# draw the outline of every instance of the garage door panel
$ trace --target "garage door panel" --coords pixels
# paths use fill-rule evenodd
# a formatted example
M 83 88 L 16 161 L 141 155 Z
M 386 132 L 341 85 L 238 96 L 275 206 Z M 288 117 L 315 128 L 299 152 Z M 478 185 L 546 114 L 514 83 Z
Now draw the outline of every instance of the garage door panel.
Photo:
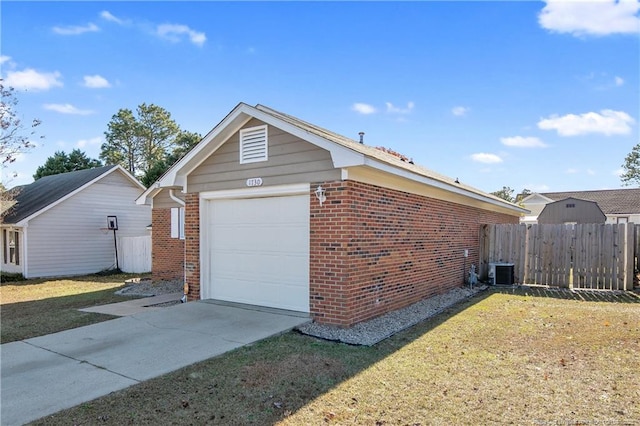
M 287 302 L 287 300 L 298 300 L 308 296 L 307 290 L 297 287 L 287 287 L 278 282 L 273 283 L 269 282 L 263 282 L 261 294 L 261 306 L 275 307 L 276 308 L 300 311 L 300 304 Z M 255 282 L 251 280 L 234 279 L 227 283 L 221 283 L 221 288 L 215 299 L 237 302 L 237 303 L 256 304 L 253 293 L 255 286 Z M 282 297 L 286 294 L 286 299 Z
M 268 281 L 281 282 L 306 287 L 306 283 L 301 281 L 299 278 L 307 273 L 308 269 L 308 264 L 306 260 L 303 256 L 298 256 L 268 255 L 245 252 L 226 253 L 221 252 L 216 255 L 216 260 L 212 262 L 212 271 L 215 277 L 250 279 L 257 282 Z M 237 262 L 237 257 L 241 257 L 245 263 L 241 264 Z
M 207 219 L 210 247 L 208 252 L 210 269 L 208 279 L 202 284 L 209 287 L 204 293 L 215 299 L 309 312 L 309 199 L 306 195 L 258 198 L 211 200 L 209 207 L 210 215 Z

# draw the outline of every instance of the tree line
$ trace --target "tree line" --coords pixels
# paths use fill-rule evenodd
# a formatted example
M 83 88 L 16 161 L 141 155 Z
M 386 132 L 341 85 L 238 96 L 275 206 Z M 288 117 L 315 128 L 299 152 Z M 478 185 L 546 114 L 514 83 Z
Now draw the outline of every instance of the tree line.
M 105 132 L 105 141 L 102 145 L 99 160 L 89 158 L 80 150 L 73 150 L 70 154 L 60 151 L 47 159 L 44 165 L 39 167 L 33 177 L 36 180 L 45 176 L 103 166 L 102 160 L 107 165 L 120 165 L 141 181 L 147 187 L 160 177 L 165 171 L 201 140 L 200 134 L 182 130 L 167 110 L 156 105 L 143 103 L 134 111 L 127 109 L 121 109 L 110 119 Z

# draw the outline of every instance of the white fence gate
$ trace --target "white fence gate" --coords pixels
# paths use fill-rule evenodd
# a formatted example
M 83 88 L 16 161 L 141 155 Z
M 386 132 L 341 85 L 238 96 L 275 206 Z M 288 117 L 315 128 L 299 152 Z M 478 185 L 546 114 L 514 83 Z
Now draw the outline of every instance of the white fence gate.
M 141 236 L 137 237 L 118 237 L 118 253 L 119 267 L 123 272 L 132 273 L 146 273 L 151 271 L 151 236 Z

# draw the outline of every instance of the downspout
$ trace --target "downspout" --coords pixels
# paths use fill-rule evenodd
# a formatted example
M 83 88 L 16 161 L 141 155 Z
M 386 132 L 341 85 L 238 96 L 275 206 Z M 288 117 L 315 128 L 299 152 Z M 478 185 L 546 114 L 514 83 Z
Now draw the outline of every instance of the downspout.
M 186 237 L 185 242 L 183 246 L 183 283 L 184 281 L 183 290 L 183 297 L 179 300 L 183 303 L 187 302 L 187 298 L 189 287 L 186 281 Z M 174 201 L 184 208 L 186 204 L 183 200 L 174 195 L 174 190 L 170 188 L 169 193 L 169 197 Z
M 184 207 L 186 204 L 183 200 L 179 198 L 174 195 L 174 191 L 175 190 L 171 189 L 169 191 L 169 197 L 174 201 Z

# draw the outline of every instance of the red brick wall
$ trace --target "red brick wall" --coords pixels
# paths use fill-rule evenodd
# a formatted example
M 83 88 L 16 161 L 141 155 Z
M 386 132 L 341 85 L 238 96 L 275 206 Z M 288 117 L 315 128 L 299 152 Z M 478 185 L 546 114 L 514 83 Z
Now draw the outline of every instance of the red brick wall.
M 484 223 L 518 223 L 518 217 L 489 212 L 475 208 L 350 181 L 321 184 L 327 189 L 327 201 L 320 207 L 315 197 L 311 196 L 310 285 L 311 313 L 316 321 L 344 326 L 349 326 L 460 286 L 464 283 L 465 267 L 464 249 L 469 249 L 469 256 L 466 260 L 467 271 L 472 263 L 478 264 L 478 239 L 480 225 Z
M 152 209 L 152 277 L 153 281 L 183 279 L 184 251 L 184 241 L 177 238 L 171 238 L 171 212 L 169 208 L 164 209 Z
M 490 212 L 475 208 L 351 181 L 321 183 L 326 190 L 327 201 L 321 207 L 313 193 L 318 183 L 311 185 L 310 198 L 310 309 L 314 320 L 322 323 L 349 326 L 460 286 L 471 264 L 478 264 L 479 230 L 483 223 L 518 223 L 518 217 Z M 189 286 L 188 300 L 200 299 L 200 248 L 199 193 L 186 195 L 185 226 L 185 268 L 186 282 Z M 465 264 L 464 249 L 470 250 Z M 154 215 L 154 239 L 156 222 Z
M 199 215 L 200 211 L 199 202 L 199 193 L 188 193 L 185 199 L 186 204 L 185 209 L 185 258 L 186 262 L 185 267 L 185 283 L 189 285 L 188 300 L 200 300 L 200 226 Z

